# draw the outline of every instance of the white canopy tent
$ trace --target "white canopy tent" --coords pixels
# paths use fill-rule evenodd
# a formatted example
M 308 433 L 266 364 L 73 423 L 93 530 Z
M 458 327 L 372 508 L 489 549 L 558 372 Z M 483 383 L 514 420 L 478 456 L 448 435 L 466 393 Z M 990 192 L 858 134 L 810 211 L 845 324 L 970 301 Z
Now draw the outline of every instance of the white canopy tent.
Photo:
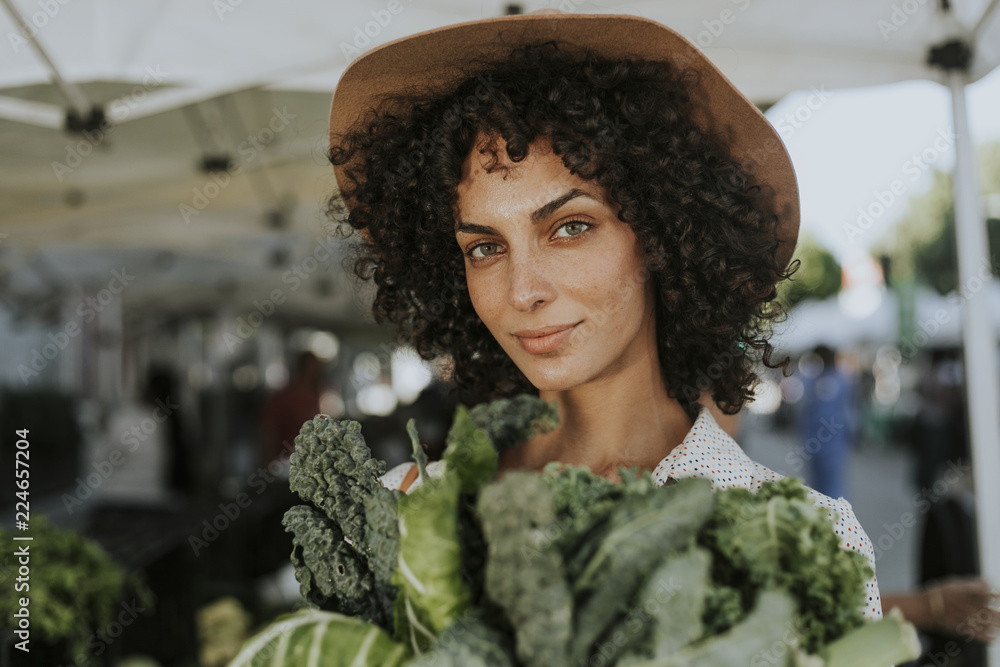
M 944 296 L 929 287 L 920 286 L 915 290 L 912 317 L 912 331 L 907 332 L 900 322 L 900 306 L 897 294 L 884 288 L 872 288 L 877 295 L 877 305 L 859 314 L 854 314 L 846 304 L 848 293 L 842 292 L 823 300 L 809 299 L 795 306 L 788 315 L 788 320 L 777 327 L 770 341 L 781 353 L 802 354 L 821 344 L 840 350 L 864 346 L 877 347 L 884 345 L 900 344 L 910 356 L 917 350 L 957 346 L 962 344 L 962 323 L 966 301 L 960 292 L 953 291 Z M 992 335 L 1000 339 L 1000 279 L 995 278 L 984 288 L 987 293 Z
M 0 142 L 0 264 L 9 274 L 24 266 L 40 274 L 37 264 L 54 246 L 62 251 L 129 253 L 155 247 L 267 270 L 267 256 L 290 248 L 293 259 L 321 232 L 319 206 L 333 187 L 332 173 L 323 166 L 326 112 L 336 80 L 352 58 L 375 45 L 412 33 L 452 23 L 504 14 L 508 2 L 445 0 L 298 0 L 283 2 L 133 0 L 0 0 Z M 986 259 L 987 243 L 966 117 L 964 88 L 1000 65 L 1000 0 L 846 0 L 836 3 L 783 1 L 709 0 L 697 2 L 565 0 L 557 6 L 568 11 L 637 14 L 672 26 L 701 47 L 748 97 L 765 108 L 791 91 L 877 85 L 912 79 L 934 80 L 951 90 L 956 135 L 955 193 L 961 282 L 968 282 Z M 963 322 L 983 573 L 1000 587 L 1000 497 L 1000 427 L 995 364 L 980 362 L 995 357 L 997 341 L 989 322 L 988 293 L 982 289 L 969 298 Z M 246 172 L 231 184 L 211 186 L 219 164 L 239 154 Z M 65 259 L 51 270 L 55 281 L 73 282 L 75 262 Z M 262 133 L 286 109 L 296 117 L 265 142 Z M 256 138 L 266 145 L 247 159 L 240 151 Z M 552 2 L 525 2 L 523 11 L 554 6 Z M 1000 667 L 999 646 L 991 651 L 991 667 Z M 169 271 L 158 285 L 165 293 L 171 290 Z M 220 268 L 214 278 L 232 278 L 228 269 Z M 199 211 L 185 218 L 183 204 Z

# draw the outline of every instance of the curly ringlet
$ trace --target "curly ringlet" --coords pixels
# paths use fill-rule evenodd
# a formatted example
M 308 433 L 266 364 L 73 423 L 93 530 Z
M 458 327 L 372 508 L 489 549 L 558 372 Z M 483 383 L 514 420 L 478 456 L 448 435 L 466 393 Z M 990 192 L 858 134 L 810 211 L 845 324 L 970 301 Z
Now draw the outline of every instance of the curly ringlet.
M 777 299 L 776 284 L 796 271 L 797 260 L 787 266 L 778 256 L 778 219 L 769 188 L 753 182 L 753 165 L 732 160 L 723 142 L 700 131 L 691 119 L 689 87 L 696 70 L 679 70 L 668 62 L 628 58 L 608 59 L 554 40 L 517 47 L 500 64 L 471 62 L 447 93 L 419 91 L 385 97 L 346 131 L 331 138 L 329 161 L 345 168 L 340 191 L 329 199 L 327 213 L 345 234 L 361 231 L 352 261 L 353 273 L 377 286 L 372 308 L 376 322 L 396 324 L 401 342 L 411 343 L 425 361 L 447 355 L 452 359 L 452 380 L 463 403 L 473 403 L 535 390 L 476 315 L 468 294 L 463 255 L 455 239 L 456 201 L 462 163 L 474 149 L 490 157 L 487 170 L 503 169 L 496 151 L 501 145 L 512 162 L 524 160 L 533 141 L 545 137 L 570 172 L 600 185 L 646 249 L 648 274 L 655 284 L 658 353 L 667 390 L 693 415 L 698 397 L 679 389 L 705 385 L 705 368 L 719 369 L 719 356 L 741 351 L 711 377 L 709 392 L 724 413 L 737 413 L 754 393 L 757 363 L 785 370 L 790 360 L 771 361 L 770 326 L 785 314 Z

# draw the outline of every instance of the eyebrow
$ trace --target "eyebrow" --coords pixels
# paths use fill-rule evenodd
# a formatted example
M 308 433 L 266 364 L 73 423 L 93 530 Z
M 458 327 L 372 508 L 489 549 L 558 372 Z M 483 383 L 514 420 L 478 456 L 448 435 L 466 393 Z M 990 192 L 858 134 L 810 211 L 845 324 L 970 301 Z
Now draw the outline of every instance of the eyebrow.
M 586 197 L 599 202 L 598 198 L 591 194 L 578 188 L 572 188 L 571 190 L 543 205 L 529 215 L 532 224 L 536 224 L 552 215 L 560 208 L 572 200 L 579 197 Z M 490 226 L 472 223 L 459 222 L 456 228 L 456 233 L 461 232 L 473 234 L 497 234 L 496 230 Z

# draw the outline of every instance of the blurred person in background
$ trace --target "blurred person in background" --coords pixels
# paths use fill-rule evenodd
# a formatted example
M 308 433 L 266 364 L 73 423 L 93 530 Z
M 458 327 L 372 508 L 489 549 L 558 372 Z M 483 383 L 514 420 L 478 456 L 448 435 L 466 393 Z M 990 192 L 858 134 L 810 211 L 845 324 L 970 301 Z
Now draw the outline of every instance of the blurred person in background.
M 818 345 L 812 351 L 822 365 L 818 375 L 803 377 L 804 391 L 800 409 L 801 440 L 805 445 L 808 455 L 810 486 L 818 491 L 834 498 L 847 497 L 846 475 L 848 462 L 856 428 L 855 386 L 852 380 L 836 367 L 836 356 L 833 349 L 825 345 Z
M 168 450 L 168 484 L 173 491 L 188 498 L 195 492 L 195 478 L 192 463 L 189 433 L 180 411 L 177 375 L 174 370 L 166 366 L 152 366 L 149 370 L 143 397 L 146 404 L 162 411 L 165 417 L 164 429 Z
M 276 459 L 287 459 L 294 450 L 294 443 L 303 423 L 312 419 L 321 412 L 320 407 L 321 386 L 323 378 L 324 364 L 316 355 L 309 351 L 305 351 L 298 356 L 294 376 L 286 386 L 273 394 L 266 400 L 262 414 L 260 452 L 261 463 L 266 464 Z
M 930 367 L 921 376 L 917 384 L 919 407 L 914 424 L 914 440 L 917 461 L 915 482 L 917 489 L 931 489 L 938 478 L 939 473 L 949 460 L 958 461 L 968 455 L 965 424 L 962 367 L 955 350 L 935 349 L 931 352 Z
M 896 607 L 921 632 L 948 637 L 950 642 L 962 648 L 961 644 L 975 641 L 982 644 L 991 643 L 1000 633 L 1000 611 L 995 607 L 1000 600 L 1000 594 L 990 588 L 988 582 L 974 577 L 957 577 L 935 582 L 914 592 L 897 594 L 883 594 L 882 601 L 884 614 Z M 927 652 L 928 656 L 942 652 L 948 653 L 945 643 L 937 652 L 933 648 Z M 963 655 L 962 665 L 969 664 L 967 657 Z M 959 638 L 965 642 L 954 642 L 952 638 Z M 959 651 L 951 650 L 950 654 L 954 657 Z
M 101 482 L 100 495 L 104 501 L 159 504 L 165 502 L 173 495 L 187 496 L 193 491 L 194 481 L 181 421 L 175 376 L 172 370 L 164 366 L 151 366 L 147 373 L 141 395 L 135 398 L 127 398 L 110 411 L 106 424 L 106 438 L 95 453 L 95 463 L 109 462 L 111 473 Z

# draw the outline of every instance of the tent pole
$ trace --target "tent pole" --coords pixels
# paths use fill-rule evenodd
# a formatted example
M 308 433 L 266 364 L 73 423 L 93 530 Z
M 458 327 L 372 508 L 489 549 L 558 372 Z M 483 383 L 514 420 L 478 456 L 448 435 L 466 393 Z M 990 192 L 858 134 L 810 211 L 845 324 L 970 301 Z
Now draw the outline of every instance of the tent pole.
M 89 114 L 92 107 L 81 88 L 74 83 L 64 79 L 53 61 L 35 35 L 29 41 L 38 56 L 50 70 L 53 82 L 79 116 L 83 118 Z M 21 26 L 29 25 L 14 6 L 10 0 L 0 0 L 16 25 Z
M 980 573 L 995 588 L 1000 587 L 1000 487 L 997 480 L 1000 475 L 1000 390 L 998 384 L 997 338 L 993 329 L 988 290 L 992 269 L 972 139 L 969 128 L 966 104 L 966 73 L 958 68 L 947 71 L 947 84 L 951 93 L 953 122 L 956 138 L 956 159 L 953 177 L 954 206 L 960 288 L 959 293 L 962 297 L 964 363 L 971 443 L 972 473 L 975 487 Z M 1000 667 L 1000 646 L 994 644 L 989 650 L 988 667 Z
M 990 4 L 983 12 L 973 29 L 972 34 L 973 41 L 978 41 L 984 28 L 992 18 L 993 14 L 1000 8 L 1000 0 L 991 0 Z

